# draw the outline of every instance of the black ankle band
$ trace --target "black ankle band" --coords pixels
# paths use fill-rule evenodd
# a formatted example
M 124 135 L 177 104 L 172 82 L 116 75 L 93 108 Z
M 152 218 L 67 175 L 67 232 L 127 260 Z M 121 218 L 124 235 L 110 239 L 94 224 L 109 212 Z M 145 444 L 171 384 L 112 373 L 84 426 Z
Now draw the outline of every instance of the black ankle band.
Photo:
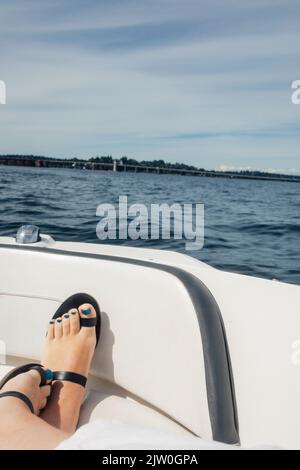
M 67 381 L 80 385 L 84 388 L 86 386 L 87 378 L 84 376 L 76 373 L 64 371 L 56 371 L 54 372 L 53 373 L 53 381 L 57 380 L 62 381 Z

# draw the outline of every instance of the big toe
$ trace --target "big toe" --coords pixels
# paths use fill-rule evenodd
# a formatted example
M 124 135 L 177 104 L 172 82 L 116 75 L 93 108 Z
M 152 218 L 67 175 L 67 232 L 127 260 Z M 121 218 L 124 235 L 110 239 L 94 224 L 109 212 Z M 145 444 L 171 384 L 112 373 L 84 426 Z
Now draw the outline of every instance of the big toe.
M 91 319 L 97 317 L 96 312 L 94 308 L 91 304 L 83 304 L 78 309 L 80 317 L 83 319 L 81 320 L 87 319 Z M 95 338 L 95 326 L 85 326 L 83 323 L 81 326 L 81 333 L 87 336 Z
M 96 317 L 96 312 L 94 308 L 91 304 L 84 304 L 79 307 L 79 313 L 82 319 L 83 318 L 91 318 Z

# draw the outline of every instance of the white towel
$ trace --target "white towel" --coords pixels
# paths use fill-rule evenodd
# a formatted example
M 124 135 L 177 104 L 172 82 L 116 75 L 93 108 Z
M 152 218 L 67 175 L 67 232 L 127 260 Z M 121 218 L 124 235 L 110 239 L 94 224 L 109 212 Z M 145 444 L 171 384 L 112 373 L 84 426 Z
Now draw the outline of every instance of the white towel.
M 101 419 L 80 427 L 72 437 L 60 444 L 57 448 L 59 450 L 125 450 L 136 450 L 140 449 L 147 450 L 157 449 L 161 450 L 182 449 L 188 450 L 205 449 L 231 449 L 236 447 L 205 441 L 196 437 L 184 435 L 180 436 L 170 433 L 163 432 L 144 427 L 134 426 L 115 420 L 107 420 Z
M 144 427 L 133 426 L 116 420 L 106 420 L 102 419 L 90 423 L 79 428 L 73 436 L 59 445 L 56 450 L 178 450 L 236 450 L 240 448 L 215 442 L 206 441 L 196 437 L 169 433 L 164 432 Z M 261 447 L 261 449 L 270 449 L 270 447 Z

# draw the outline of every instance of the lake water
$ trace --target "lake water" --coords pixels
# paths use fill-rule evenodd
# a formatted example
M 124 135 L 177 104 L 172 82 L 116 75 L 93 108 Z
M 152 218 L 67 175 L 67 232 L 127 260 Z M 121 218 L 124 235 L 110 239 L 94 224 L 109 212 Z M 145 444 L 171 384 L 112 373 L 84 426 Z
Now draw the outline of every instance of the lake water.
M 119 195 L 127 195 L 129 204 L 137 202 L 148 205 L 152 203 L 205 203 L 205 244 L 203 250 L 185 252 L 185 240 L 107 241 L 113 243 L 173 250 L 188 254 L 221 269 L 300 284 L 300 184 L 268 181 L 242 180 L 169 175 L 98 172 L 79 170 L 42 169 L 0 166 L 0 236 L 14 235 L 18 227 L 24 223 L 40 225 L 43 233 L 48 233 L 58 240 L 100 243 L 96 235 L 96 226 L 100 219 L 96 215 L 96 207 L 103 202 L 117 204 Z

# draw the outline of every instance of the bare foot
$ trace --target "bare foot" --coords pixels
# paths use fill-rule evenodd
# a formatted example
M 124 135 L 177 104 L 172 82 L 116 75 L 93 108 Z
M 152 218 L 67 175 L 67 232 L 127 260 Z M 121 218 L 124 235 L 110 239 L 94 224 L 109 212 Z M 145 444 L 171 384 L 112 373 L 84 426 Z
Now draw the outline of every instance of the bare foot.
M 39 415 L 41 410 L 47 405 L 47 399 L 50 395 L 51 389 L 50 385 L 47 385 L 40 387 L 41 377 L 37 370 L 31 370 L 21 374 L 11 379 L 1 388 L 0 393 L 3 393 L 13 391 L 20 392 L 29 398 L 33 406 L 35 415 Z M 0 413 L 2 418 L 2 412 L 8 411 L 10 413 L 14 409 L 23 410 L 30 413 L 31 412 L 26 403 L 18 398 L 12 397 L 0 397 Z
M 53 449 L 70 435 L 51 427 L 38 417 L 41 409 L 45 407 L 49 395 L 51 390 L 50 385 L 40 386 L 41 378 L 39 373 L 35 369 L 21 374 L 16 377 L 8 381 L 2 388 L 0 393 L 15 391 L 22 393 L 28 397 L 32 403 L 34 410 L 34 415 L 30 410 L 26 404 L 20 399 L 13 397 L 4 397 L 0 398 L 0 450 L 24 450 Z
M 94 352 L 96 343 L 95 327 L 80 327 L 80 316 L 83 318 L 91 318 L 97 315 L 91 304 L 84 304 L 78 310 L 72 309 L 62 317 L 50 322 L 46 339 L 45 347 L 42 359 L 42 364 L 53 371 L 65 371 L 77 373 L 87 377 Z M 52 383 L 52 389 L 51 396 L 45 409 L 41 414 L 41 418 L 51 425 L 66 432 L 71 433 L 75 431 L 78 422 L 80 409 L 84 394 L 84 388 L 80 385 L 65 381 L 56 381 Z

